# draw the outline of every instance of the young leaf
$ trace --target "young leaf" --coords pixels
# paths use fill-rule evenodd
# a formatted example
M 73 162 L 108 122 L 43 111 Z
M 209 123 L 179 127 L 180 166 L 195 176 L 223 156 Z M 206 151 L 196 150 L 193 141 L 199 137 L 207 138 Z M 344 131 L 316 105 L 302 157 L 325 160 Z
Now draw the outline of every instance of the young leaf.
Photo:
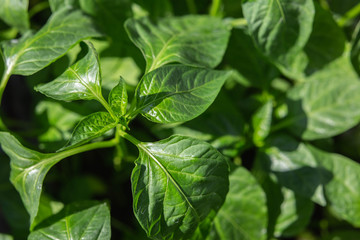
M 44 154 L 28 149 L 21 145 L 17 139 L 10 134 L 5 132 L 0 132 L 0 143 L 2 148 L 11 160 L 11 171 L 10 180 L 20 194 L 22 200 L 26 209 L 30 215 L 30 223 L 32 223 L 37 215 L 42 188 L 42 184 L 45 176 L 52 166 L 59 162 L 62 158 L 53 154 Z
M 51 82 L 36 87 L 35 90 L 39 91 L 49 97 L 59 100 L 68 101 L 79 100 L 102 99 L 101 88 L 101 82 L 100 71 L 97 53 L 93 46 L 90 42 L 86 42 L 88 48 L 88 52 L 85 57 L 78 61 L 67 69 L 64 73 L 57 78 Z
M 237 239 L 260 240 L 266 239 L 267 214 L 266 201 L 266 196 L 262 189 L 253 176 L 245 169 L 239 167 L 232 172 L 229 177 L 230 183 L 230 189 L 223 206 L 222 206 L 214 220 L 214 227 L 213 229 L 220 240 Z
M 305 140 L 311 140 L 329 137 L 336 135 L 345 131 L 356 125 L 360 119 L 360 87 L 360 83 L 356 74 L 347 58 L 344 57 L 335 61 L 322 70 L 314 74 L 305 82 L 296 86 L 288 92 L 288 105 L 289 113 L 286 121 L 289 129 L 291 132 Z
M 148 18 L 136 19 L 129 19 L 125 24 L 129 37 L 142 52 L 147 62 L 146 73 L 168 63 L 177 62 L 188 65 L 213 68 L 219 64 L 225 51 L 230 33 L 230 28 L 220 19 L 207 16 L 185 16 L 183 17 L 168 17 L 161 20 L 155 25 Z
M 272 119 L 272 115 L 273 105 L 272 101 L 267 101 L 264 105 L 260 107 L 257 111 L 252 117 L 252 125 L 254 133 L 253 134 L 253 142 L 254 142 L 256 146 L 262 146 L 263 144 L 263 140 L 267 137 L 270 132 L 271 123 Z
M 118 116 L 121 116 L 125 115 L 128 101 L 128 98 L 127 93 L 125 80 L 121 77 L 119 82 L 111 91 L 109 95 L 108 100 L 110 107 Z
M 225 199 L 228 189 L 228 166 L 224 157 L 216 150 L 207 143 L 199 140 L 181 136 L 173 136 L 169 138 L 155 143 L 138 143 L 139 157 L 135 162 L 136 165 L 132 173 L 131 179 L 134 202 L 133 203 L 135 215 L 149 237 L 156 239 L 188 239 L 192 234 L 201 221 L 207 217 L 211 211 L 218 211 Z
M 5 22 L 10 25 L 10 26 L 15 27 L 22 32 L 23 32 L 28 29 L 30 24 L 29 25 L 28 7 L 29 3 L 28 0 L 0 0 L 0 18 Z
M 4 54 L 6 61 L 6 65 L 8 72 L 21 75 L 30 75 L 42 69 L 62 56 L 73 46 L 82 40 L 90 37 L 101 36 L 95 29 L 90 19 L 79 11 L 67 8 L 63 8 L 52 15 L 45 26 L 34 35 L 27 35 L 19 40 L 8 43 L 3 46 L 4 50 Z
M 110 220 L 110 211 L 105 203 L 89 202 L 77 202 L 66 206 L 62 211 L 46 220 L 36 227 L 36 228 L 28 237 L 29 240 L 36 240 L 40 239 L 44 240 L 63 239 L 71 239 L 102 240 L 110 239 L 111 235 Z
M 58 151 L 60 151 L 72 147 L 78 146 L 90 141 L 91 140 L 102 135 L 106 132 L 115 127 L 117 123 L 108 112 L 96 112 L 86 117 L 78 123 L 74 130 L 70 139 L 66 145 Z
M 313 0 L 274 0 L 270 1 L 266 0 L 243 0 L 243 13 L 248 23 L 250 33 L 261 51 L 278 65 L 282 69 L 285 74 L 291 72 L 292 68 L 299 62 L 298 57 L 308 40 L 311 34 L 315 11 Z
M 215 99 L 225 81 L 229 76 L 230 72 L 204 69 L 200 68 L 196 68 L 180 65 L 172 65 L 168 66 L 164 66 L 145 75 L 137 87 L 135 95 L 136 107 L 134 111 L 129 113 L 131 117 L 141 112 L 145 117 L 154 122 L 163 123 L 171 123 L 188 121 L 196 117 L 205 111 Z
M 308 144 L 300 143 L 293 139 L 287 136 L 278 136 L 269 140 L 269 146 L 266 151 L 269 169 L 276 176 L 279 183 L 289 189 L 302 196 L 309 198 L 322 205 L 329 205 L 337 216 L 352 223 L 356 227 L 360 227 L 360 192 L 357 190 L 360 189 L 360 182 L 357 180 L 360 173 L 360 168 L 359 164 L 343 156 L 336 154 L 324 152 Z

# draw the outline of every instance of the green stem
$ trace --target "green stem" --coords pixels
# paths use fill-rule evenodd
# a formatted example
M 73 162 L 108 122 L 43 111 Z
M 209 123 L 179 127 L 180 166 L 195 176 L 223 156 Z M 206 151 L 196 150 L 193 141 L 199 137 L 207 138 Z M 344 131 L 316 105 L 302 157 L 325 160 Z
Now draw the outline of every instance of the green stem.
M 288 118 L 290 119 L 287 119 L 283 121 L 280 122 L 272 127 L 271 128 L 270 132 L 272 133 L 278 131 L 287 127 L 292 124 L 294 120 L 293 118 Z
M 346 26 L 349 21 L 355 18 L 359 15 L 360 15 L 360 3 L 359 3 L 351 9 L 343 16 L 338 20 L 338 25 L 341 27 Z
M 29 18 L 31 18 L 38 13 L 50 7 L 50 3 L 49 5 L 48 1 L 44 1 L 46 2 L 41 2 L 37 4 L 29 10 L 28 14 L 29 16 Z
M 126 139 L 135 145 L 138 146 L 141 144 L 141 141 L 138 140 L 132 136 L 125 132 L 119 129 L 117 129 L 119 135 L 124 138 Z
M 60 152 L 56 155 L 57 158 L 62 159 L 80 153 L 96 149 L 102 148 L 106 148 L 113 147 L 117 144 L 118 144 L 118 139 L 114 138 L 108 141 L 98 142 L 96 142 L 84 145 L 71 149 L 70 149 Z
M 0 106 L 1 104 L 2 96 L 7 84 L 12 73 L 11 74 L 12 70 L 13 69 L 7 68 L 5 68 L 0 84 Z
M 194 0 L 186 0 L 189 11 L 191 14 L 196 14 L 197 12 L 197 8 L 195 3 Z
M 104 107 L 110 114 L 114 120 L 117 120 L 116 114 L 114 112 L 106 101 L 103 97 L 102 95 L 100 96 L 98 96 L 97 99 Z
M 221 4 L 221 0 L 213 0 L 210 8 L 209 14 L 212 16 L 218 16 Z

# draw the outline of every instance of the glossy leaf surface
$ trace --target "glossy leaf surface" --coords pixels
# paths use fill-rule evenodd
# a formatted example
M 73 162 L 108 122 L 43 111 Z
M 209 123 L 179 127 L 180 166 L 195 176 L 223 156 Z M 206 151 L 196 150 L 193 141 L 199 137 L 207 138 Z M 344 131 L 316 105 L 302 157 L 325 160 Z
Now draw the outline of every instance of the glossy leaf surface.
M 11 26 L 15 27 L 21 31 L 24 31 L 28 29 L 30 24 L 29 25 L 28 7 L 29 3 L 28 0 L 0 0 L 0 18 L 5 22 Z
M 33 222 L 37 214 L 39 206 L 41 192 L 42 190 L 42 184 L 47 173 L 53 165 L 62 159 L 60 155 L 56 156 L 56 154 L 43 154 L 29 149 L 20 144 L 18 140 L 10 134 L 5 132 L 0 132 L 0 143 L 2 148 L 10 158 L 11 171 L 10 180 L 20 195 L 25 207 L 30 215 L 30 222 Z
M 64 210 L 42 222 L 28 237 L 29 240 L 36 240 L 41 239 L 46 240 L 63 239 L 86 240 L 109 240 L 111 236 L 110 221 L 110 211 L 105 203 L 87 202 L 78 202 L 80 203 L 75 203 L 65 206 Z
M 136 165 L 131 176 L 132 187 L 134 202 L 133 201 L 134 211 L 136 216 L 141 225 L 150 237 L 156 239 L 188 239 L 192 234 L 201 221 L 205 219 L 212 211 L 217 211 L 225 201 L 225 197 L 228 191 L 228 166 L 224 157 L 208 143 L 187 137 L 179 136 L 173 136 L 162 141 L 151 143 L 141 143 L 138 145 L 139 151 L 139 157 L 135 162 Z
M 302 50 L 307 42 L 311 34 L 315 11 L 313 0 L 243 0 L 243 13 L 248 23 L 250 33 L 261 51 L 271 59 L 282 69 L 287 73 L 293 69 L 293 65 L 297 63 L 299 54 Z
M 224 240 L 233 239 L 260 240 L 266 239 L 267 214 L 266 201 L 266 197 L 264 192 L 253 176 L 244 168 L 240 168 L 240 167 L 231 172 L 229 179 L 230 181 L 230 188 L 224 204 L 219 211 L 214 220 L 214 226 L 213 231 L 215 231 L 219 238 L 214 238 Z
M 138 48 L 142 51 L 147 63 L 146 72 L 153 70 L 168 63 L 177 62 L 188 65 L 213 68 L 219 64 L 225 51 L 230 33 L 230 28 L 220 19 L 207 16 L 190 16 L 180 17 L 170 17 L 162 19 L 156 24 L 152 23 L 148 18 L 136 19 L 131 19 L 126 22 L 125 26 L 131 39 Z
M 322 70 L 314 74 L 305 82 L 296 86 L 288 92 L 288 103 L 289 115 L 287 120 L 288 128 L 291 132 L 305 140 L 310 140 L 324 138 L 333 136 L 343 132 L 356 125 L 360 119 L 360 87 L 360 83 L 356 74 L 352 68 L 348 58 L 341 58 Z
M 29 34 L 14 42 L 3 45 L 7 69 L 14 74 L 25 75 L 30 75 L 42 69 L 62 56 L 72 47 L 79 42 L 84 39 L 101 35 L 95 30 L 90 19 L 77 10 L 70 10 L 67 8 L 63 8 L 52 15 L 46 24 L 34 35 L 29 35 Z
M 85 57 L 78 61 L 67 69 L 64 73 L 57 78 L 51 82 L 39 86 L 35 89 L 40 92 L 50 97 L 59 100 L 68 101 L 79 100 L 102 99 L 101 90 L 101 83 L 100 70 L 99 66 L 98 57 L 96 51 L 91 43 L 87 42 L 88 52 Z
M 225 81 L 229 77 L 229 72 L 190 67 L 179 65 L 172 65 L 159 68 L 145 75 L 137 87 L 135 95 L 136 101 L 136 108 L 134 112 L 129 114 L 141 113 L 147 118 L 152 121 L 160 123 L 182 122 L 190 120 L 196 117 L 205 111 L 215 99 Z
M 299 195 L 310 198 L 314 201 L 322 205 L 329 205 L 337 216 L 348 221 L 358 228 L 360 225 L 360 194 L 358 190 L 360 188 L 360 184 L 357 180 L 360 173 L 360 166 L 355 162 L 343 156 L 336 154 L 324 152 L 308 144 L 300 143 L 289 137 L 285 136 L 279 136 L 270 141 L 271 146 L 266 151 L 268 158 L 269 169 L 275 174 L 280 184 L 292 190 Z
M 69 141 L 64 148 L 59 150 L 64 150 L 65 148 L 74 147 L 85 143 L 97 137 L 99 137 L 109 130 L 115 127 L 117 123 L 111 116 L 108 112 L 96 112 L 86 117 L 79 122 L 75 128 Z
M 127 93 L 125 80 L 121 77 L 119 82 L 111 91 L 109 95 L 108 100 L 110 107 L 118 116 L 122 116 L 125 115 L 127 109 L 128 97 Z

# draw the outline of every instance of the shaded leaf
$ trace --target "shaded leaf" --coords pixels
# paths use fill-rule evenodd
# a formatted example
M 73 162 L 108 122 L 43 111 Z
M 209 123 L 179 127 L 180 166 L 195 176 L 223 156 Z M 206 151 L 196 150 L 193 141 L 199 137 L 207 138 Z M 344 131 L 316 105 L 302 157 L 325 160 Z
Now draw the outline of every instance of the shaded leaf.
M 155 239 L 188 239 L 194 232 L 197 226 L 213 211 L 217 211 L 223 203 L 228 190 L 228 166 L 224 157 L 208 143 L 187 137 L 179 136 L 173 136 L 169 138 L 155 143 L 138 143 L 139 157 L 135 162 L 136 165 L 132 173 L 131 179 L 134 202 L 133 203 L 135 215 L 142 226 L 149 236 Z
M 298 69 L 292 69 L 304 59 L 299 59 L 299 55 L 306 44 L 311 34 L 315 11 L 313 0 L 274 0 L 270 1 L 266 0 L 243 0 L 243 13 L 248 23 L 249 30 L 259 49 L 267 56 L 287 75 L 295 75 L 299 74 Z M 296 74 L 292 73 L 296 70 Z
M 101 88 L 101 80 L 100 71 L 97 53 L 93 46 L 90 42 L 86 42 L 88 48 L 88 52 L 85 57 L 78 61 L 67 69 L 64 73 L 57 78 L 51 82 L 37 86 L 35 90 L 39 91 L 47 96 L 58 100 L 69 101 L 85 99 L 89 100 L 92 99 L 102 99 Z
M 134 111 L 129 113 L 132 116 L 141 113 L 150 120 L 155 122 L 162 123 L 182 122 L 190 120 L 196 117 L 205 111 L 215 99 L 225 81 L 228 77 L 230 72 L 197 68 L 179 65 L 171 65 L 159 68 L 145 75 L 137 87 L 135 95 L 136 103 L 136 107 Z
M 359 76 L 360 74 L 360 22 L 359 22 L 356 27 L 354 34 L 354 36 L 352 41 L 351 60 L 354 68 L 357 72 Z
M 73 7 L 78 5 L 78 0 L 49 0 L 49 4 L 52 12 L 55 12 L 64 7 Z
M 79 42 L 84 39 L 101 35 L 94 29 L 94 28 L 90 19 L 79 11 L 67 8 L 63 8 L 53 14 L 45 25 L 34 35 L 27 35 L 16 41 L 3 45 L 6 64 L 8 71 L 14 74 L 26 75 L 30 75 L 42 69 L 62 56 L 72 47 Z
M 188 65 L 213 68 L 219 64 L 225 51 L 230 34 L 229 27 L 220 19 L 207 16 L 185 16 L 183 17 L 168 17 L 161 20 L 156 24 L 153 24 L 148 18 L 136 19 L 128 19 L 125 24 L 129 37 L 142 52 L 147 62 L 146 73 L 168 63 L 177 62 Z
M 261 185 L 266 194 L 268 214 L 268 236 L 273 236 L 277 237 L 286 236 L 286 237 L 295 236 L 302 232 L 308 224 L 311 218 L 314 208 L 313 202 L 308 198 L 301 196 L 282 186 L 278 183 L 274 174 L 270 173 L 266 169 L 266 165 L 262 158 L 256 158 L 255 165 L 252 170 L 253 170 L 254 174 Z
M 28 9 L 29 1 L 27 0 L 0 0 L 0 18 L 5 22 L 11 26 L 16 28 L 23 32 L 28 29 L 30 25 L 29 22 Z
M 30 222 L 32 224 L 38 212 L 40 197 L 42 190 L 42 184 L 45 177 L 50 168 L 62 159 L 67 156 L 63 154 L 44 154 L 29 149 L 20 144 L 20 142 L 12 135 L 6 132 L 0 132 L 0 143 L 3 150 L 10 158 L 11 171 L 10 180 L 19 193 L 27 211 L 30 215 Z
M 360 226 L 360 193 L 358 190 L 360 186 L 358 179 L 360 172 L 360 165 L 357 163 L 343 156 L 336 154 L 324 152 L 308 144 L 300 143 L 293 139 L 287 136 L 278 136 L 269 141 L 270 145 L 266 152 L 269 170 L 275 174 L 280 184 L 292 190 L 299 195 L 310 198 L 314 201 L 322 205 L 329 205 L 337 216 L 342 219 L 346 220 L 358 227 Z
M 80 240 L 84 239 L 89 240 L 103 240 L 110 239 L 111 235 L 110 222 L 110 211 L 105 203 L 89 202 L 77 202 L 66 206 L 62 211 L 52 217 L 49 218 L 36 227 L 36 229 L 29 235 L 28 239 L 33 240 L 44 239 L 42 240 L 65 239 L 69 239 Z
M 267 88 L 272 80 L 279 75 L 279 72 L 274 65 L 271 64 L 259 51 L 255 46 L 253 41 L 249 35 L 245 30 L 241 29 L 234 28 L 232 31 L 227 52 L 226 53 L 224 58 L 226 63 L 238 71 L 242 81 L 246 82 L 249 85 L 261 88 Z
M 209 239 L 219 239 L 223 240 L 234 239 L 259 240 L 266 239 L 267 237 L 266 231 L 267 223 L 267 219 L 266 196 L 262 189 L 253 176 L 244 168 L 240 167 L 231 172 L 229 179 L 230 181 L 230 188 L 224 204 L 219 211 L 214 220 L 214 226 L 213 231 L 216 231 L 218 237 L 212 238 Z
M 96 112 L 86 117 L 79 122 L 75 128 L 70 139 L 66 145 L 61 149 L 59 151 L 72 147 L 78 146 L 90 141 L 91 140 L 102 135 L 116 126 L 117 123 L 108 112 Z
M 119 82 L 111 91 L 109 95 L 108 100 L 110 107 L 118 116 L 122 116 L 126 114 L 128 99 L 127 91 L 126 86 L 125 80 L 121 77 Z
M 336 135 L 345 131 L 356 125 L 360 119 L 360 87 L 360 83 L 356 74 L 347 58 L 344 57 L 334 62 L 322 70 L 312 75 L 306 82 L 299 84 L 289 91 L 287 95 L 288 99 L 287 103 L 289 112 L 286 122 L 289 130 L 296 135 L 306 140 L 311 140 L 329 137 Z

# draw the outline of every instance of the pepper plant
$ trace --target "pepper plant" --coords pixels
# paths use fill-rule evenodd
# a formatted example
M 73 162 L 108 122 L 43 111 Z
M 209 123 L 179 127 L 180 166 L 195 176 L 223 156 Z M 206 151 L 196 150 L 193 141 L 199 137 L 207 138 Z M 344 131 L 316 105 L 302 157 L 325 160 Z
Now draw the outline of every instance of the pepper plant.
M 32 0 L 0 0 L 1 79 L 0 88 L 1 109 L 0 231 L 0 239 L 244 239 L 358 239 L 360 223 L 360 167 L 359 163 L 360 81 L 360 27 L 359 23 L 360 5 L 356 0 L 348 0 L 339 5 L 335 0 L 241 0 L 186 1 L 160 0 L 153 1 L 133 0 Z

